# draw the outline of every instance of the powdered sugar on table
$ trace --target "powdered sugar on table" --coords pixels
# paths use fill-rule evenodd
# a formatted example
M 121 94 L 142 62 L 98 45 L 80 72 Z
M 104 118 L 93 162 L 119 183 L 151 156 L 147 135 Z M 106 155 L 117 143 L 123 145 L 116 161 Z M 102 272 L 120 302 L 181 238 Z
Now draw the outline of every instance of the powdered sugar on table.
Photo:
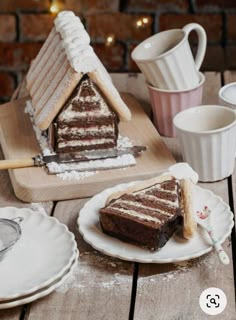
M 131 154 L 126 154 L 120 156 L 116 158 L 109 158 L 101 160 L 95 160 L 79 162 L 69 163 L 65 163 L 61 164 L 54 162 L 47 164 L 47 168 L 50 174 L 56 174 L 59 179 L 66 180 L 81 180 L 85 178 L 95 174 L 99 171 L 102 170 L 118 168 L 124 168 L 135 165 L 136 163 L 135 157 Z M 43 155 L 49 155 L 54 153 L 50 148 L 48 143 L 47 136 L 44 131 L 40 130 L 34 123 L 34 112 L 30 99 L 26 103 L 25 112 L 29 114 L 37 140 L 41 149 Z M 128 137 L 124 137 L 119 135 L 117 143 L 117 148 L 120 149 L 126 147 L 132 147 L 132 143 Z

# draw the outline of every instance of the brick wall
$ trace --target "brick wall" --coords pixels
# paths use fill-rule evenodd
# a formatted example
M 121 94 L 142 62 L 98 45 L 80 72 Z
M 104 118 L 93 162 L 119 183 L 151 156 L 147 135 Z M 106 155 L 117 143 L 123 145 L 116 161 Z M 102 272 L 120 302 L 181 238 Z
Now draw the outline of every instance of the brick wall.
M 190 22 L 198 22 L 204 27 L 207 33 L 208 41 L 207 53 L 202 68 L 204 70 L 213 70 L 236 69 L 236 0 L 154 0 L 57 0 L 63 2 L 65 9 L 71 9 L 82 19 L 90 35 L 95 50 L 109 71 L 118 72 L 137 72 L 138 68 L 130 58 L 130 53 L 137 44 L 149 36 L 159 31 L 172 28 L 181 27 Z M 0 102 L 8 100 L 14 89 L 21 80 L 28 68 L 30 60 L 35 57 L 53 24 L 54 17 L 49 11 L 51 0 L 0 0 Z M 106 46 L 106 37 L 112 33 L 116 39 L 112 46 Z M 144 17 L 148 18 L 149 22 L 143 27 L 137 28 L 137 21 Z

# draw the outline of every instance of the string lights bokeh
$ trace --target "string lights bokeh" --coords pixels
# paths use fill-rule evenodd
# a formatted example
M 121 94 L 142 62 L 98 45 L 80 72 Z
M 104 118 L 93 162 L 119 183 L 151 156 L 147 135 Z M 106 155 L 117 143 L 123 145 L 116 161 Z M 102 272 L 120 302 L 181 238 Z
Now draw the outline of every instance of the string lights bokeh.
M 145 17 L 142 17 L 137 20 L 136 21 L 136 27 L 139 29 L 143 28 L 142 29 L 150 25 L 151 22 L 149 18 L 144 16 Z
M 49 10 L 52 14 L 57 14 L 61 11 L 65 9 L 65 6 L 64 1 L 60 0 L 51 0 L 51 4 Z
M 49 9 L 50 13 L 54 15 L 58 14 L 60 11 L 65 10 L 66 10 L 65 5 L 65 1 L 63 0 L 51 0 L 51 3 Z M 148 17 L 147 16 L 143 16 L 138 19 L 135 20 L 134 25 L 136 29 L 143 29 L 147 27 L 151 24 L 151 19 Z M 108 34 L 105 38 L 104 43 L 106 47 L 110 47 L 114 45 L 116 41 L 115 36 L 114 34 Z
M 115 38 L 114 34 L 109 34 L 106 38 L 105 45 L 108 47 L 113 46 L 115 42 Z

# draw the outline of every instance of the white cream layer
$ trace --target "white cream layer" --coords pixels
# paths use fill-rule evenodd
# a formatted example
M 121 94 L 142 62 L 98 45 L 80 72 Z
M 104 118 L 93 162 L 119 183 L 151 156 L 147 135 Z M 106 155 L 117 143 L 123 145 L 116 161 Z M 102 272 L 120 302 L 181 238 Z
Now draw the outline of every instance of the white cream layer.
M 147 210 L 148 210 L 159 213 L 168 217 L 174 216 L 172 214 L 159 209 L 150 207 L 138 202 L 129 201 L 129 200 L 118 199 L 111 207 L 113 207 L 120 211 L 129 215 L 129 214 L 143 220 L 152 221 L 161 223 L 161 221 L 156 217 L 146 215 L 137 211 L 128 209 L 120 208 L 116 208 L 115 206 L 116 202 L 119 203 L 128 205 L 132 205 L 134 207 L 141 208 Z M 178 208 L 179 205 L 178 196 L 174 202 L 169 200 L 165 199 L 158 198 L 154 196 L 145 194 L 146 193 L 138 191 L 133 194 L 137 194 L 148 200 L 154 200 L 162 203 L 167 205 L 172 208 Z M 149 190 L 154 189 L 154 188 L 171 194 L 176 194 L 177 196 L 177 184 L 174 191 L 168 190 L 163 190 L 160 185 L 155 185 L 145 189 L 145 191 Z
M 113 208 L 123 213 L 129 215 L 127 216 L 132 216 L 142 220 L 151 221 L 162 224 L 161 220 L 160 220 L 156 217 L 150 216 L 137 212 L 133 210 L 121 208 L 117 208 L 115 207 Z
M 162 215 L 170 217 L 172 216 L 172 214 L 155 208 L 149 207 L 137 202 L 127 201 L 129 200 L 124 200 L 120 199 L 119 201 L 119 205 L 121 202 L 121 204 L 130 205 L 130 206 L 140 208 L 154 212 L 156 212 Z
M 97 90 L 96 91 L 94 90 L 95 95 L 91 97 L 84 97 L 86 98 L 81 97 L 79 98 L 79 102 L 84 103 L 82 102 L 94 103 L 98 102 L 100 104 L 100 108 L 98 110 L 88 111 L 79 111 L 73 110 L 73 103 L 77 98 L 72 99 L 70 106 L 64 111 L 59 115 L 59 120 L 62 121 L 67 121 L 67 123 L 69 123 L 75 119 L 78 118 L 96 117 L 105 116 L 109 116 L 111 113 L 107 105 Z M 79 97 L 80 95 L 81 89 L 80 87 L 78 94 Z
M 81 146 L 98 145 L 106 143 L 114 143 L 114 139 L 104 138 L 102 139 L 98 139 L 80 140 L 75 140 L 63 142 L 59 142 L 58 144 L 58 148 L 71 147 Z
M 105 134 L 106 133 L 113 133 L 114 131 L 114 126 L 110 125 L 103 125 L 101 126 L 94 126 L 85 128 L 69 127 L 62 128 L 58 128 L 58 134 L 74 134 L 72 135 L 81 134 L 87 134 L 100 133 L 100 132 Z

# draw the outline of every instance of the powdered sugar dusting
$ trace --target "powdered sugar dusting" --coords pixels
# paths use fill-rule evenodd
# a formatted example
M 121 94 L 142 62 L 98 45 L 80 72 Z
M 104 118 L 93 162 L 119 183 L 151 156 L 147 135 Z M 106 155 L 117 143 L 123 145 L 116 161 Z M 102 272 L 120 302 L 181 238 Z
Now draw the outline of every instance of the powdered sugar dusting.
M 48 164 L 47 167 L 50 173 L 57 174 L 57 177 L 65 181 L 67 180 L 71 181 L 72 180 L 81 180 L 87 177 L 91 176 L 95 174 L 100 170 L 116 168 L 124 168 L 135 165 L 136 163 L 135 157 L 131 154 L 126 154 L 115 158 L 111 158 L 100 160 L 85 161 L 81 162 L 59 164 L 54 162 Z M 133 145 L 129 138 L 119 135 L 117 144 L 118 148 L 131 147 Z
M 80 172 L 73 170 L 69 172 L 68 171 L 61 173 L 57 174 L 57 177 L 64 181 L 79 180 L 81 180 L 87 177 L 94 175 L 96 172 L 91 171 L 91 172 L 87 171 L 83 172 Z
M 40 130 L 35 124 L 34 119 L 34 112 L 31 101 L 29 100 L 26 101 L 25 114 L 26 112 L 29 116 L 33 127 L 34 133 L 35 131 L 36 138 L 39 144 L 41 151 L 44 155 L 49 155 L 54 153 L 50 150 L 50 149 L 47 137 L 44 131 Z
M 51 174 L 56 174 L 58 178 L 59 178 L 65 181 L 77 180 L 81 180 L 91 176 L 95 174 L 100 170 L 116 168 L 124 168 L 135 165 L 136 163 L 135 157 L 131 154 L 127 154 L 114 158 L 109 158 L 101 160 L 86 161 L 80 162 L 57 164 L 59 163 L 54 162 L 47 164 L 47 168 Z M 50 155 L 55 154 L 51 149 L 49 145 L 47 136 L 45 132 L 40 129 L 35 125 L 34 118 L 34 111 L 30 100 L 27 100 L 26 103 L 25 112 L 29 114 L 36 137 L 43 155 Z M 131 147 L 133 145 L 129 138 L 119 135 L 118 139 L 117 144 L 118 149 L 127 147 Z
M 101 255 L 96 251 L 89 252 L 85 251 L 86 252 L 80 253 L 80 258 L 72 274 L 56 291 L 60 293 L 65 294 L 70 290 L 79 290 L 80 292 L 87 291 L 88 288 L 92 289 L 102 290 L 107 288 L 111 288 L 111 289 L 115 286 L 127 286 L 128 280 L 133 281 L 130 277 L 130 270 L 128 265 L 124 265 L 123 261 L 118 261 L 114 260 L 110 257 Z M 94 266 L 98 266 L 96 274 L 94 271 Z
M 101 160 L 82 161 L 82 162 L 67 163 L 59 164 L 55 162 L 52 162 L 46 165 L 50 173 L 56 174 L 61 173 L 67 171 L 77 171 L 81 172 L 86 173 L 86 171 L 96 171 L 105 169 L 120 168 L 129 166 L 137 164 L 136 163 L 136 161 L 133 155 L 129 154 L 125 154 L 120 156 L 116 158 L 109 158 Z
M 132 147 L 133 145 L 131 141 L 128 137 L 119 135 L 118 137 L 117 146 L 119 150 L 119 148 Z

